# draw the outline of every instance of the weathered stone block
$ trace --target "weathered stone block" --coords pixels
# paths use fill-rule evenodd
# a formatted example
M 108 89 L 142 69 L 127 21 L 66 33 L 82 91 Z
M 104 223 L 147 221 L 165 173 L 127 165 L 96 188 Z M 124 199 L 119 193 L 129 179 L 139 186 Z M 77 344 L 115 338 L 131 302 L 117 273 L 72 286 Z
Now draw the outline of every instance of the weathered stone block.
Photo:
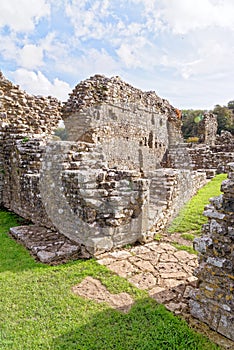
M 233 273 L 234 268 L 233 251 L 234 246 L 233 243 L 233 208 L 230 204 L 233 200 L 232 186 L 230 186 L 230 180 L 225 180 L 222 186 L 224 194 L 216 199 L 211 200 L 212 205 L 207 206 L 205 213 L 209 220 L 208 224 L 203 228 L 206 235 L 195 241 L 194 246 L 200 253 L 199 261 L 200 263 L 196 273 L 198 280 L 199 289 L 193 291 L 191 294 L 190 306 L 192 315 L 207 323 L 212 328 L 233 340 L 233 317 L 234 312 L 233 289 L 234 284 Z M 229 175 L 229 178 L 232 177 L 232 171 Z M 233 164 L 228 168 L 233 169 Z

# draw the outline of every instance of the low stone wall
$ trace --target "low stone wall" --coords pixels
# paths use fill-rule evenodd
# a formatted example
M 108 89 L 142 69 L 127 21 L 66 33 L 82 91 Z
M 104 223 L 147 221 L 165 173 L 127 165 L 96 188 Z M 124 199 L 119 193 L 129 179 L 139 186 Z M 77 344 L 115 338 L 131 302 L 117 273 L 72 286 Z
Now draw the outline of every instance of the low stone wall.
M 2 202 L 3 193 L 4 179 L 4 169 L 3 156 L 2 145 L 1 138 L 1 134 L 0 136 L 0 205 L 1 207 L 3 203 Z
M 219 172 L 227 172 L 228 168 L 227 169 L 227 164 L 234 160 L 234 143 L 230 143 L 229 145 L 217 145 L 211 146 L 199 145 L 191 147 L 187 150 L 191 159 L 191 165 L 194 170 L 199 169 L 215 169 Z
M 206 323 L 213 329 L 231 339 L 234 340 L 234 297 L 233 293 L 234 287 L 234 261 L 233 259 L 234 247 L 234 162 L 228 165 L 229 170 L 228 179 L 223 182 L 221 188 L 223 194 L 218 197 L 212 198 L 209 205 L 205 209 L 204 215 L 208 217 L 208 224 L 204 225 L 203 230 L 203 237 L 195 239 L 194 245 L 196 250 L 200 253 L 199 260 L 199 267 L 196 272 L 198 279 L 198 288 L 194 290 L 191 295 L 190 306 L 192 315 L 197 318 Z
M 165 230 L 176 216 L 180 210 L 197 192 L 197 191 L 207 183 L 206 174 L 205 172 L 200 172 L 183 169 L 159 169 L 147 175 L 150 181 L 150 187 L 149 191 L 150 195 L 149 204 L 149 231 L 148 236 L 150 236 L 150 232 L 161 232 Z M 150 238 L 154 238 L 152 234 Z
M 230 143 L 226 144 L 218 144 L 213 146 L 201 144 L 187 144 L 185 143 L 172 146 L 169 150 L 166 158 L 162 164 L 167 167 L 179 169 L 202 170 L 207 172 L 208 178 L 216 173 L 227 172 L 227 164 L 233 161 L 234 157 L 234 144 L 233 139 Z
M 144 209 L 148 199 L 148 191 L 147 180 L 141 178 L 141 174 L 137 171 L 109 169 L 101 148 L 90 143 L 78 142 L 53 142 L 47 146 L 43 159 L 40 183 L 40 191 L 47 213 L 58 231 L 73 240 L 84 245 L 91 254 L 97 254 L 107 250 L 140 240 L 147 228 L 143 226 L 147 213 Z

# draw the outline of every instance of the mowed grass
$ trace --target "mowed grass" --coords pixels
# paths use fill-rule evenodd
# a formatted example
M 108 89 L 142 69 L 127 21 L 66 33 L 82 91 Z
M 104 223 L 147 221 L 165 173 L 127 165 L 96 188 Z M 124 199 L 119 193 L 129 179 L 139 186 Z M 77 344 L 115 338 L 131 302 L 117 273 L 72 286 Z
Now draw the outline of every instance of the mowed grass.
M 95 260 L 71 262 L 60 266 L 48 266 L 35 262 L 26 249 L 19 245 L 7 235 L 9 228 L 17 224 L 17 217 L 5 211 L 0 211 L 0 350 L 17 350 L 58 349 L 107 350 L 111 349 L 124 350 L 151 350 L 158 349 L 173 350 L 220 349 L 206 338 L 190 329 L 184 321 L 175 316 L 153 300 L 147 297 L 146 292 L 138 290 L 124 279 L 117 276 L 103 266 L 98 265 Z M 112 293 L 127 292 L 134 298 L 135 304 L 127 315 L 112 309 L 105 303 L 100 304 L 74 295 L 71 291 L 71 287 L 82 281 L 87 276 L 92 276 L 100 280 Z
M 193 235 L 199 235 L 201 232 L 202 225 L 207 222 L 207 218 L 203 214 L 205 205 L 209 204 L 209 198 L 217 196 L 221 194 L 220 188 L 222 181 L 227 178 L 227 174 L 219 174 L 211 180 L 202 188 L 198 191 L 197 195 L 192 198 L 184 207 L 180 212 L 178 216 L 174 219 L 171 225 L 168 230 L 169 233 L 176 233 L 174 232 L 185 233 L 181 236 L 189 240 L 193 240 Z

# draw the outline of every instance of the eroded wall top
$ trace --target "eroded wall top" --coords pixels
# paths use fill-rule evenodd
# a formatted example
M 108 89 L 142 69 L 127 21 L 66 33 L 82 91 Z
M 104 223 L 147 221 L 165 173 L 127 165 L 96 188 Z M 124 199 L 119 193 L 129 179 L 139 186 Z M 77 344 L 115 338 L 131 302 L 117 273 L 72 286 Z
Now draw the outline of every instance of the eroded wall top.
M 82 111 L 90 107 L 104 102 L 112 104 L 127 104 L 136 103 L 141 108 L 150 111 L 165 113 L 170 113 L 170 115 L 176 118 L 178 115 L 178 110 L 171 106 L 167 100 L 161 98 L 153 91 L 144 92 L 136 88 L 125 82 L 119 76 L 108 78 L 103 75 L 96 75 L 81 82 L 75 87 L 70 96 L 63 109 L 63 117 L 66 118 L 73 112 Z
M 58 123 L 61 119 L 61 104 L 55 97 L 43 97 L 30 95 L 20 89 L 19 86 L 13 84 L 4 77 L 0 70 L 0 130 L 15 134 L 15 133 L 33 135 L 39 136 L 51 134 L 53 130 L 58 126 Z
M 148 171 L 154 170 L 160 167 L 160 164 L 168 148 L 171 141 L 181 141 L 181 125 L 178 110 L 171 106 L 168 101 L 160 98 L 152 91 L 148 92 L 144 92 L 124 82 L 118 77 L 107 78 L 101 75 L 96 75 L 77 85 L 71 94 L 69 99 L 63 107 L 63 117 L 68 135 L 70 141 L 82 141 L 101 144 L 109 166 L 111 167 L 118 166 L 119 169 L 126 168 Z

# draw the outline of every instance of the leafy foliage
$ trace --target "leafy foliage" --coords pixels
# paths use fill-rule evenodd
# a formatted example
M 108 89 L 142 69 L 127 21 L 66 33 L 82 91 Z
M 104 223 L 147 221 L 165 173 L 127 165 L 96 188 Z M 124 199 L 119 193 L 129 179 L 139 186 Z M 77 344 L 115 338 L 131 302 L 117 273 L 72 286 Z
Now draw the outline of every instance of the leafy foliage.
M 59 137 L 61 140 L 66 141 L 68 137 L 67 136 L 67 132 L 65 128 L 59 127 L 61 128 L 57 128 L 54 132 L 54 135 Z
M 185 139 L 189 138 L 190 137 L 197 137 L 198 135 L 198 123 L 202 118 L 204 114 L 205 110 L 195 110 L 189 109 L 191 110 L 183 110 L 182 113 L 182 132 Z
M 217 117 L 218 127 L 217 131 L 219 135 L 223 129 L 234 134 L 234 100 L 228 102 L 227 106 L 223 106 L 217 105 L 210 112 L 214 113 Z M 182 132 L 185 139 L 192 137 L 198 137 L 198 123 L 202 118 L 206 110 L 196 110 L 190 109 L 188 110 L 182 110 L 182 121 L 183 123 L 182 128 Z
M 234 133 L 234 125 L 233 114 L 232 110 L 225 106 L 216 105 L 214 109 L 213 108 L 213 113 L 217 115 L 218 127 L 218 131 L 217 129 L 218 134 L 220 134 L 222 130 L 226 130 L 230 132 Z

